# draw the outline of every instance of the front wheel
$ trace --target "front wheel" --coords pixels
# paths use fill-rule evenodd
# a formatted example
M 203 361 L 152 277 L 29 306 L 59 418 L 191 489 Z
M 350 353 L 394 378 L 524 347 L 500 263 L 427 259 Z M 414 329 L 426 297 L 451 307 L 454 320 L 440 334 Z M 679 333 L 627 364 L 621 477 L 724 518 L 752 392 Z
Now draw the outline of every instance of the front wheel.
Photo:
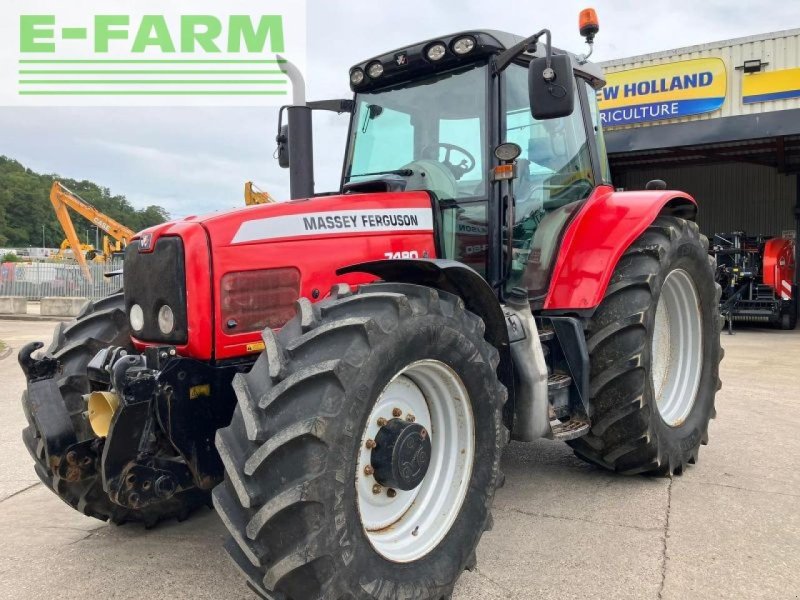
M 619 261 L 602 302 L 589 322 L 586 338 L 590 356 L 590 389 L 593 412 L 591 430 L 586 437 L 569 442 L 578 456 L 606 468 L 627 473 L 677 474 L 698 459 L 699 446 L 708 442 L 708 421 L 715 416 L 714 399 L 720 385 L 719 375 L 721 318 L 719 312 L 720 287 L 714 282 L 715 260 L 708 255 L 708 240 L 700 234 L 696 223 L 679 218 L 662 216 L 635 241 Z
M 411 598 L 422 600 L 448 598 L 461 571 L 474 565 L 477 542 L 490 521 L 489 509 L 498 483 L 501 451 L 509 437 L 501 418 L 506 392 L 495 375 L 499 354 L 483 337 L 483 321 L 467 311 L 458 297 L 415 285 L 373 284 L 351 296 L 345 287 L 336 288 L 331 298 L 314 305 L 301 299 L 297 317 L 275 335 L 268 329 L 264 334 L 266 349 L 249 373 L 234 380 L 239 403 L 230 426 L 217 432 L 217 446 L 226 468 L 226 480 L 213 491 L 215 505 L 232 536 L 228 551 L 257 594 L 282 600 Z

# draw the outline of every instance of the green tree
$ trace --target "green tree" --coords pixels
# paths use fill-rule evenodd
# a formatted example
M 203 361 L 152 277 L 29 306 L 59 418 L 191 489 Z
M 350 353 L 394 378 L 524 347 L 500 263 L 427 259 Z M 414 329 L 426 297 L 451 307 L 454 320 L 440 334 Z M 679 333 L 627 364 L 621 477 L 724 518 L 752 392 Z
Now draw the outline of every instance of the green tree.
M 136 231 L 164 222 L 169 219 L 169 214 L 160 206 L 151 206 L 137 210 L 123 195 L 114 195 L 110 189 L 87 180 L 79 181 L 60 177 L 55 174 L 40 174 L 26 168 L 19 162 L 4 156 L 0 156 L 0 244 L 21 247 L 30 246 L 39 247 L 42 243 L 42 225 L 47 247 L 58 247 L 64 238 L 64 234 L 56 218 L 49 199 L 49 194 L 53 181 L 57 179 L 87 202 L 114 219 Z M 94 243 L 94 225 L 77 214 L 72 214 L 73 223 L 82 241 L 89 230 L 89 243 Z

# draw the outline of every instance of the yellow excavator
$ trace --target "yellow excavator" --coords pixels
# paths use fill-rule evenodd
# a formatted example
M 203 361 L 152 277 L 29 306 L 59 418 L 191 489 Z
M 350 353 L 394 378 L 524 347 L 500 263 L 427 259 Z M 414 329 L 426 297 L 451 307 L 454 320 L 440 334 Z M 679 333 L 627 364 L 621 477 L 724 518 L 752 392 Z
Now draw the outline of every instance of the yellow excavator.
M 54 181 L 50 194 L 50 199 L 57 217 L 66 235 L 66 243 L 72 250 L 74 256 L 80 267 L 85 278 L 91 282 L 92 276 L 87 263 L 87 256 L 91 260 L 100 256 L 95 249 L 85 250 L 79 239 L 69 212 L 70 208 L 79 214 L 104 232 L 102 260 L 110 260 L 114 253 L 123 251 L 129 240 L 135 235 L 134 231 L 106 215 L 71 191 L 58 181 Z M 62 242 L 62 251 L 58 253 L 62 255 L 66 245 Z
M 245 185 L 244 195 L 246 205 L 249 206 L 276 202 L 276 200 L 267 192 L 260 190 L 252 181 L 248 181 Z
M 71 257 L 74 253 L 70 245 L 69 240 L 65 238 L 61 244 L 58 252 L 50 258 L 51 260 L 58 261 L 64 261 Z M 80 251 L 85 257 L 87 261 L 103 262 L 104 258 L 102 255 L 98 254 L 93 245 L 80 243 Z M 71 254 L 67 254 L 68 250 Z

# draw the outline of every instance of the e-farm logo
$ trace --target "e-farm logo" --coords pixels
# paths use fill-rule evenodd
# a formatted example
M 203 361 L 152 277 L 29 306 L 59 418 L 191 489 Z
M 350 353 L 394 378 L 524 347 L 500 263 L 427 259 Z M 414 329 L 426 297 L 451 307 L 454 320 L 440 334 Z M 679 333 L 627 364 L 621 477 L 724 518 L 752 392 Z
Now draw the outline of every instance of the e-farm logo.
M 120 0 L 116 2 L 33 0 L 14 8 L 5 5 L 0 13 L 14 12 L 0 24 L 0 71 L 0 105 L 250 105 L 285 104 L 291 92 L 287 61 L 303 72 L 305 57 L 305 2 L 293 0 L 235 0 L 222 3 L 209 0 Z

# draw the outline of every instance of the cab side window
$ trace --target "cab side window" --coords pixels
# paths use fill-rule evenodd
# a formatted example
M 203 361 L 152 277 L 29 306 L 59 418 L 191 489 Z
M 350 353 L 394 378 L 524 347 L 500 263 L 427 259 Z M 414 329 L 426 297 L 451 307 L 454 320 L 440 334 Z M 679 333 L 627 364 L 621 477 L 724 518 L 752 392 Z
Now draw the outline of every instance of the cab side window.
M 531 114 L 528 91 L 528 69 L 519 65 L 511 65 L 505 75 L 505 141 L 517 143 L 523 149 L 518 161 L 518 175 L 515 185 L 515 224 L 513 230 L 512 272 L 506 287 L 526 286 L 530 291 L 546 285 L 546 270 L 551 261 L 554 244 L 547 244 L 547 236 L 557 235 L 559 225 L 579 203 L 591 194 L 594 184 L 589 145 L 581 109 L 578 101 L 572 114 L 566 117 L 538 121 Z M 535 263 L 528 273 L 528 280 L 534 272 L 541 273 L 541 282 L 523 281 L 529 262 Z M 577 86 L 577 82 L 573 79 L 572 85 Z
M 599 93 L 585 80 L 583 84 L 587 87 L 587 94 L 589 101 L 589 106 L 599 158 L 600 158 L 601 180 L 605 183 L 612 183 L 611 174 L 600 116 L 597 93 Z
M 577 104 L 572 114 L 566 117 L 547 120 L 536 120 L 531 115 L 528 94 L 528 73 L 525 67 L 513 65 L 508 69 L 506 80 L 506 141 L 516 143 L 523 149 L 518 164 L 519 179 L 515 191 L 518 218 L 524 218 L 532 211 L 548 211 L 587 197 L 593 188 L 593 182 L 589 148 L 580 108 Z M 525 205 L 528 210 L 519 211 L 520 204 Z

